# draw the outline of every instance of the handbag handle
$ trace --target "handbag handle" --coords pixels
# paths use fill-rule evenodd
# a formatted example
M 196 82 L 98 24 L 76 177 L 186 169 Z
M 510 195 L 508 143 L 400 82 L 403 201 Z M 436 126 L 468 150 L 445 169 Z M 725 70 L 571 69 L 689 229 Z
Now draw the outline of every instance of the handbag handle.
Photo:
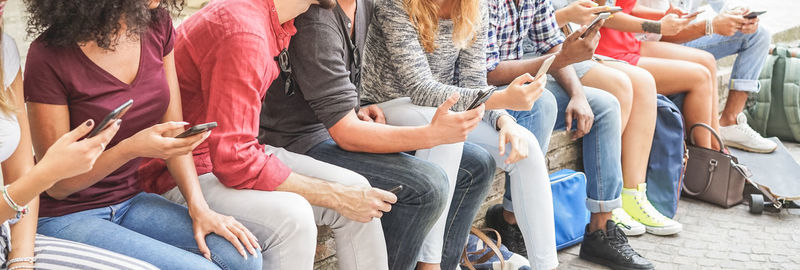
M 710 187 L 713 180 L 713 175 L 718 165 L 718 161 L 714 159 L 710 159 L 712 160 L 709 160 L 709 176 L 706 184 L 702 191 L 698 192 L 694 192 L 689 189 L 686 185 L 686 181 L 682 181 L 681 185 L 682 185 L 684 191 L 688 194 L 692 196 L 698 196 L 705 193 Z
M 499 247 L 501 243 L 500 233 L 492 229 L 487 230 L 495 233 L 497 238 L 497 245 L 485 234 L 480 230 L 474 227 L 473 226 L 470 230 L 471 233 L 479 238 L 484 244 L 492 250 L 492 253 L 488 253 L 477 260 L 476 259 L 476 263 L 482 263 L 487 261 L 493 256 L 497 256 L 499 259 L 501 264 L 501 268 L 505 268 L 505 261 Z M 465 266 L 471 270 L 475 270 L 473 263 L 469 259 L 467 250 L 465 246 L 462 252 L 462 257 L 463 263 L 461 264 Z M 485 248 L 479 251 L 471 253 L 469 254 L 479 254 L 485 252 Z
M 708 125 L 704 123 L 696 123 L 690 127 L 688 135 L 689 137 L 690 143 L 694 146 L 696 146 L 695 141 L 693 136 L 693 132 L 696 127 L 702 127 L 706 129 L 715 137 L 718 142 L 720 146 L 720 148 L 719 152 L 724 154 L 723 149 L 725 149 L 726 148 L 723 142 L 720 137 L 714 129 Z

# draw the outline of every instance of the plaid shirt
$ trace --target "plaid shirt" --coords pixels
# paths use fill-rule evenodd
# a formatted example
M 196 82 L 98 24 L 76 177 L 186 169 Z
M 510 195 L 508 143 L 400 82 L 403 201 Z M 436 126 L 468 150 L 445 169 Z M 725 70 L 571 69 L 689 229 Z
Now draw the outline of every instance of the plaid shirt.
M 565 38 L 563 34 L 558 28 L 555 18 L 554 8 L 549 0 L 519 0 L 519 7 L 516 3 L 517 0 L 488 0 L 489 16 L 489 27 L 487 45 L 487 71 L 493 71 L 501 61 L 521 59 L 524 53 L 523 44 L 527 37 L 534 49 L 534 53 L 543 54 L 563 42 Z

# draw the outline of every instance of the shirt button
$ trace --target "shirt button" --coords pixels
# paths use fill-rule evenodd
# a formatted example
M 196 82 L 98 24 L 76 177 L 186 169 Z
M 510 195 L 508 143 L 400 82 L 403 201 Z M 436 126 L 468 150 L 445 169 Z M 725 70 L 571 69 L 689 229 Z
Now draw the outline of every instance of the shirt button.
M 352 26 L 351 22 L 350 24 L 349 22 L 347 25 L 348 28 L 351 28 Z

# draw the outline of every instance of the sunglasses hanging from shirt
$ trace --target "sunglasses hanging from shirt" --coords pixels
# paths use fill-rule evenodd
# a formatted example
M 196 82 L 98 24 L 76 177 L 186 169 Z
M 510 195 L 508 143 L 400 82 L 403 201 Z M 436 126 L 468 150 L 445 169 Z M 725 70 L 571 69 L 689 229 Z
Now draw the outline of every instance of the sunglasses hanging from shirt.
M 275 56 L 275 61 L 277 61 L 280 69 L 280 75 L 284 82 L 284 93 L 288 96 L 294 95 L 294 89 L 296 88 L 296 84 L 291 65 L 289 58 L 288 50 L 284 48 L 276 58 Z

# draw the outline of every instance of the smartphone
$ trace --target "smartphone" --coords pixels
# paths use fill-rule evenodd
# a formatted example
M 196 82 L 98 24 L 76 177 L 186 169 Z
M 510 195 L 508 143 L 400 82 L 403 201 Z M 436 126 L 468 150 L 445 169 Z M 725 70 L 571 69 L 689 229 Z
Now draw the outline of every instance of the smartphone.
M 130 99 L 112 111 L 101 121 L 99 125 L 96 125 L 90 133 L 85 138 L 90 138 L 95 136 L 104 130 L 112 125 L 116 120 L 121 119 L 128 110 L 129 110 L 133 103 L 134 100 Z
M 394 194 L 397 194 L 404 189 L 403 185 L 399 185 L 389 190 L 388 191 Z
M 607 12 L 602 12 L 598 14 L 598 15 L 588 26 L 585 31 L 581 34 L 580 38 L 585 38 L 595 25 L 597 24 L 602 20 L 607 19 L 610 17 L 611 13 Z
M 535 79 L 539 79 L 540 77 L 545 75 L 554 61 L 556 57 L 555 53 L 546 59 L 544 61 L 541 65 L 539 69 L 534 77 Z
M 593 14 L 598 15 L 606 12 L 609 13 L 615 13 L 619 12 L 623 10 L 622 7 L 616 6 L 612 7 L 611 6 L 609 10 L 608 10 L 595 13 Z
M 487 101 L 490 98 L 491 94 L 497 89 L 494 87 L 490 86 L 484 89 L 483 89 L 478 92 L 478 96 L 473 101 L 468 108 L 468 110 L 471 110 L 476 108 Z
M 753 19 L 767 12 L 765 11 L 752 11 L 747 14 L 743 16 L 744 18 L 749 19 Z
M 216 122 L 210 122 L 208 123 L 201 124 L 191 127 L 191 128 L 176 136 L 175 138 L 184 138 L 188 137 L 205 132 L 214 128 L 218 126 Z
M 704 12 L 706 10 L 701 10 L 694 12 L 683 16 L 682 18 L 691 18 L 696 16 Z

